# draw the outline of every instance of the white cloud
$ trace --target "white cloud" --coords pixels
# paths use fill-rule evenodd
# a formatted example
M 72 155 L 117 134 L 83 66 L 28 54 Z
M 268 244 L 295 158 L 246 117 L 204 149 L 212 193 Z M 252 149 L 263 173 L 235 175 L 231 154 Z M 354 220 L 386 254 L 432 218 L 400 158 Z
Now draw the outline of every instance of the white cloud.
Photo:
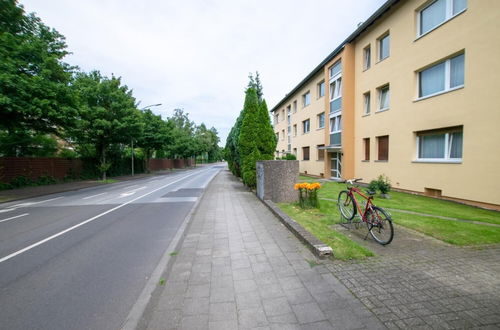
M 83 1 L 53 0 L 20 0 L 28 12 L 35 12 L 47 24 L 66 36 L 69 51 L 74 52 L 65 61 L 86 71 L 97 69 L 106 75 L 114 74 L 122 77 L 122 81 L 134 90 L 134 96 L 144 105 L 163 103 L 152 110 L 168 117 L 174 108 L 184 108 L 195 122 L 216 127 L 223 143 L 243 104 L 248 73 L 258 70 L 261 76 L 265 97 L 270 108 L 299 82 L 355 29 L 358 23 L 371 15 L 384 1 L 380 0 L 358 0 L 354 1 L 328 0 L 321 1 L 277 0 L 260 1 L 238 0 L 189 0 L 177 1 L 151 0 L 145 1 L 119 0 L 87 0 Z

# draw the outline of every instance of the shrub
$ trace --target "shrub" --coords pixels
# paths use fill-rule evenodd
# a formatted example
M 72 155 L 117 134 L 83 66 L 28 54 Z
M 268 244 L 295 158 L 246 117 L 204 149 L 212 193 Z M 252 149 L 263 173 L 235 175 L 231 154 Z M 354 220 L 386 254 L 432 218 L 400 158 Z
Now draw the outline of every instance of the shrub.
M 45 175 L 37 178 L 36 184 L 39 185 L 48 185 L 57 183 L 57 181 L 54 177 Z
M 10 184 L 13 188 L 18 188 L 26 186 L 30 186 L 35 185 L 35 182 L 31 179 L 27 177 L 22 176 L 18 176 L 11 181 Z
M 388 177 L 382 174 L 378 176 L 377 180 L 372 180 L 368 186 L 368 190 L 375 191 L 373 192 L 380 191 L 381 195 L 385 195 L 390 191 L 391 187 L 390 181 Z
M 284 160 L 296 160 L 296 156 L 293 154 L 287 154 L 281 158 Z

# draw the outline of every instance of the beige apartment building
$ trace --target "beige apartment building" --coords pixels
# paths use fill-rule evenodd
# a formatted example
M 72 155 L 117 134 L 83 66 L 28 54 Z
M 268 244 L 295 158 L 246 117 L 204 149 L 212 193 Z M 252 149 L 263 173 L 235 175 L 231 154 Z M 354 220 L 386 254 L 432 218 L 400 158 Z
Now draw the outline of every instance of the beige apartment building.
M 275 133 L 279 136 L 277 150 L 279 154 L 294 153 L 300 162 L 300 172 L 333 179 L 361 177 L 366 183 L 382 174 L 389 177 L 394 188 L 486 206 L 500 208 L 500 127 L 500 105 L 494 98 L 500 85 L 500 1 L 492 0 L 389 0 L 338 47 L 272 109 Z

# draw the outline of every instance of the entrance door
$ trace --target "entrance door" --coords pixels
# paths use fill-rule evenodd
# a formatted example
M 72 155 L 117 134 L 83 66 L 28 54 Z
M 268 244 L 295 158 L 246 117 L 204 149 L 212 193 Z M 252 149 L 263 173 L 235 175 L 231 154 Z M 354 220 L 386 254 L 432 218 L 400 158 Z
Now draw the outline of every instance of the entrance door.
M 334 152 L 332 153 L 331 162 L 331 177 L 335 179 L 340 179 L 341 177 L 341 153 L 339 152 Z

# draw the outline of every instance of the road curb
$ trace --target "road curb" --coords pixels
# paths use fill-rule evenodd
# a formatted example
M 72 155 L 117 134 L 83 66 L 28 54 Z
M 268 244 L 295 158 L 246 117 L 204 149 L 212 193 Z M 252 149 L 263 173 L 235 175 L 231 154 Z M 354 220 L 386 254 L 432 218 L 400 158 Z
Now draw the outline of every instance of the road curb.
M 182 244 L 186 234 L 187 230 L 193 219 L 193 215 L 198 209 L 202 199 L 204 197 L 208 187 L 217 175 L 221 174 L 220 170 L 218 174 L 213 176 L 195 203 L 193 207 L 186 216 L 174 237 L 164 253 L 164 255 L 159 262 L 138 298 L 131 309 L 121 328 L 123 330 L 133 330 L 138 329 L 142 322 L 144 322 L 143 317 L 154 293 L 162 276 L 172 265 L 175 259 L 170 255 L 175 251 L 177 251 Z
M 319 258 L 323 259 L 328 257 L 333 256 L 333 252 L 332 248 L 325 244 L 320 240 L 306 230 L 298 223 L 282 211 L 275 203 L 270 200 L 261 200 L 263 204 L 267 206 L 276 217 L 300 240 Z

